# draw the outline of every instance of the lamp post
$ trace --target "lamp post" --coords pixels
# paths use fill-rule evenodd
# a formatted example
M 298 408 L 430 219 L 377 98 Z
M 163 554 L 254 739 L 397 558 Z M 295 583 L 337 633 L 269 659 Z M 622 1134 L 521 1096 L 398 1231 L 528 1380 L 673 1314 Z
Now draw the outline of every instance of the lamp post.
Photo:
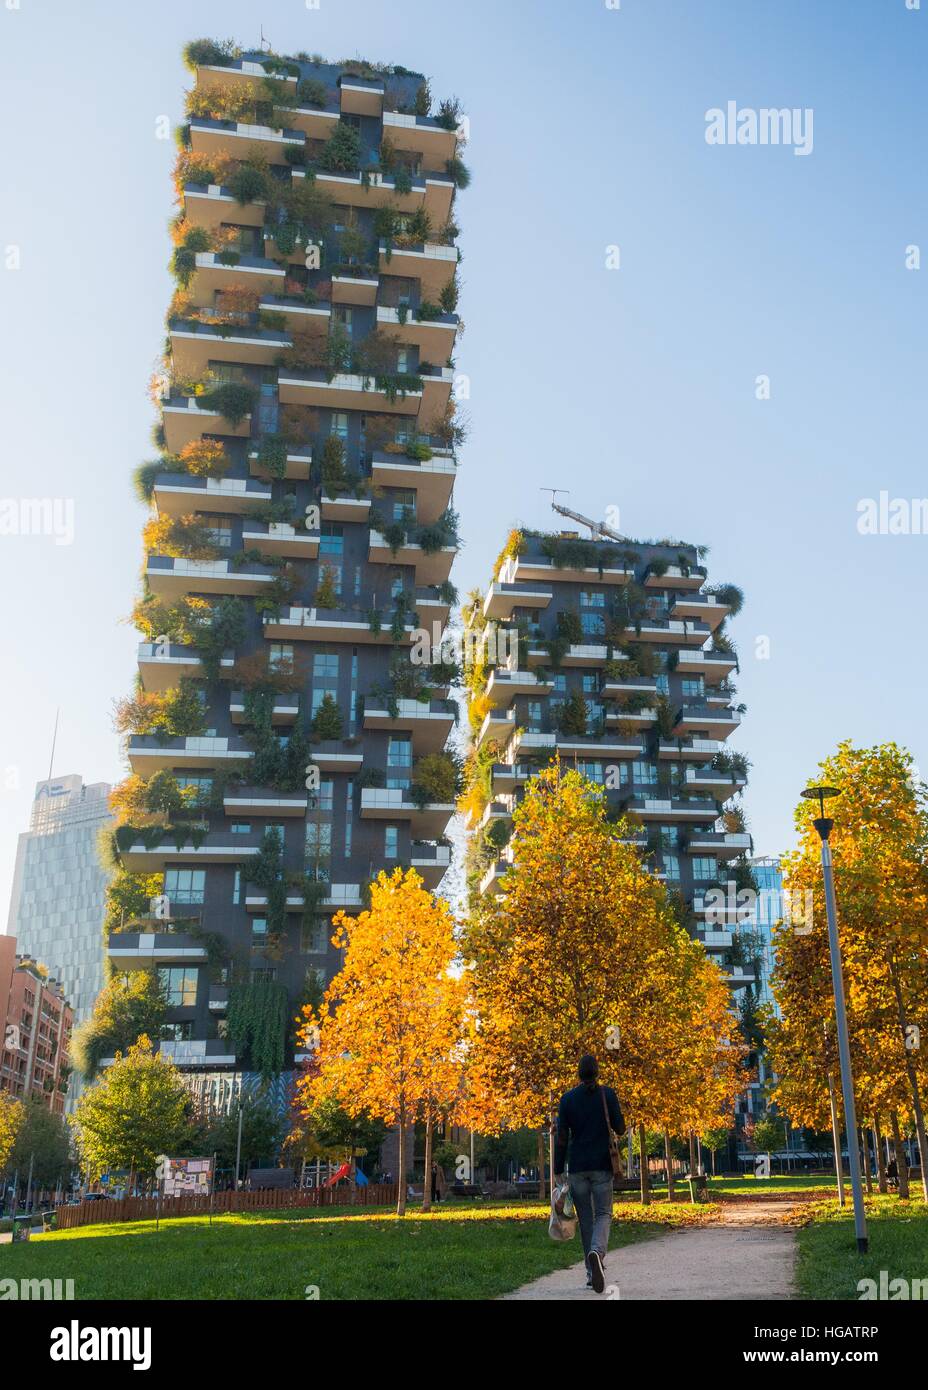
M 845 1000 L 842 963 L 838 933 L 831 851 L 829 841 L 833 821 L 825 816 L 824 800 L 840 795 L 840 789 L 823 786 L 812 786 L 802 792 L 803 797 L 818 802 L 820 815 L 812 821 L 821 841 L 821 857 L 825 894 L 831 968 L 835 1005 L 836 1025 L 853 1205 L 858 1253 L 866 1253 L 869 1248 L 864 1207 L 860 1156 L 857 1143 L 857 1124 Z

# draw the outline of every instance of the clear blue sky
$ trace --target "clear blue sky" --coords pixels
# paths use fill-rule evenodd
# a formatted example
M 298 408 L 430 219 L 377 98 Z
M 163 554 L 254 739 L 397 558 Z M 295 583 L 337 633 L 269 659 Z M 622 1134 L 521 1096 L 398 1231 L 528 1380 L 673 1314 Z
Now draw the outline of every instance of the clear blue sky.
M 431 74 L 435 98 L 458 92 L 471 119 L 473 184 L 461 201 L 465 332 L 457 364 L 471 377 L 471 430 L 457 495 L 466 543 L 455 576 L 462 591 L 482 582 L 510 524 L 549 525 L 545 485 L 569 487 L 574 508 L 598 516 L 611 503 L 631 536 L 671 535 L 709 545 L 712 578 L 741 583 L 748 599 L 737 625 L 749 715 L 736 742 L 755 762 L 746 808 L 759 853 L 788 847 L 797 790 L 839 738 L 903 741 L 923 764 L 925 660 L 921 631 L 927 537 L 858 535 L 859 498 L 928 493 L 924 479 L 926 275 L 904 269 L 904 247 L 928 242 L 924 165 L 928 5 L 913 13 L 899 0 L 626 0 L 616 12 L 597 0 L 443 3 L 439 0 L 322 0 L 318 12 L 297 1 L 139 4 L 22 0 L 18 12 L 0 8 L 0 97 L 4 151 L 0 247 L 21 247 L 21 270 L 0 269 L 3 496 L 74 498 L 75 543 L 0 535 L 4 628 L 0 723 L 0 922 L 4 918 L 17 831 L 25 826 L 34 781 L 46 775 L 55 705 L 63 707 L 55 770 L 115 781 L 122 773 L 110 704 L 133 680 L 136 634 L 124 623 L 138 578 L 142 513 L 130 491 L 129 470 L 151 453 L 146 383 L 164 333 L 173 145 L 154 139 L 158 115 L 180 116 L 185 75 L 179 49 L 192 36 L 228 36 L 255 45 L 261 22 L 275 49 L 398 62 Z M 705 143 L 705 112 L 732 99 L 741 105 L 814 108 L 814 153 L 799 159 L 788 148 L 712 148 Z M 757 402 L 753 382 L 769 374 L 773 398 Z M 753 659 L 756 636 L 770 637 L 770 660 Z M 621 247 L 621 270 L 605 270 L 608 245 Z

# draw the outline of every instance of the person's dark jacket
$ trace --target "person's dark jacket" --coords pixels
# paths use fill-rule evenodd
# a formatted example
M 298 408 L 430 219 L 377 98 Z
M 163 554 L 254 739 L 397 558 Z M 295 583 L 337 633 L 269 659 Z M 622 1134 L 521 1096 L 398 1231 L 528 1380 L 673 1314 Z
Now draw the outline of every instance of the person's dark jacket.
M 611 1171 L 609 1151 L 609 1137 L 602 1098 L 604 1092 L 609 1115 L 610 1126 L 619 1138 L 625 1133 L 625 1125 L 616 1094 L 611 1088 L 593 1084 L 582 1083 L 563 1094 L 559 1106 L 555 1152 L 555 1173 L 564 1173 L 567 1162 L 571 1173 L 590 1171 Z

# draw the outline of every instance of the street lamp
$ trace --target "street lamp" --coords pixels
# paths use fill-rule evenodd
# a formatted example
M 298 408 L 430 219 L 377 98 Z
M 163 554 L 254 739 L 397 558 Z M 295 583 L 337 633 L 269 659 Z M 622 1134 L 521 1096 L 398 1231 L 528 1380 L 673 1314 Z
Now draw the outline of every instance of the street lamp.
M 868 1242 L 859 1152 L 857 1142 L 857 1124 L 845 1000 L 842 963 L 838 934 L 831 852 L 829 838 L 834 822 L 825 815 L 824 800 L 841 795 L 840 789 L 824 786 L 812 786 L 802 792 L 802 797 L 819 802 L 819 816 L 812 821 L 821 841 L 821 857 L 825 895 L 841 1080 L 844 1107 L 857 1246 L 859 1253 L 867 1253 Z

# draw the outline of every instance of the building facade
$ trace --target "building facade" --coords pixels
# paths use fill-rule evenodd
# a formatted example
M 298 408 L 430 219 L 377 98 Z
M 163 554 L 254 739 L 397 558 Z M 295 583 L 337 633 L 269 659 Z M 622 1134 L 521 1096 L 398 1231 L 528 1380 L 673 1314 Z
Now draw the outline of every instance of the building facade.
M 20 1100 L 38 1096 L 53 1113 L 61 1115 L 65 1112 L 70 1070 L 70 1043 L 74 1015 L 59 982 L 48 976 L 44 967 L 30 957 L 16 954 L 16 940 L 9 936 L 0 937 L 0 1015 L 4 1021 L 3 1043 L 0 1052 L 0 1088 Z
M 445 833 L 457 790 L 455 761 L 444 751 L 457 715 L 448 693 L 453 669 L 412 662 L 415 634 L 443 630 L 455 597 L 449 576 L 458 541 L 452 496 L 457 466 L 452 357 L 458 325 L 455 192 L 466 181 L 453 101 L 432 116 L 426 79 L 405 70 L 331 65 L 246 53 L 203 42 L 187 52 L 195 75 L 177 168 L 174 270 L 178 285 L 169 313 L 167 350 L 157 386 L 161 459 L 138 475 L 150 507 L 142 597 L 136 607 L 142 692 L 126 724 L 129 768 L 115 841 L 120 877 L 137 901 L 136 917 L 109 936 L 108 961 L 116 972 L 158 966 L 171 1006 L 162 1050 L 188 1071 L 200 1096 L 223 1108 L 251 1075 L 285 1072 L 293 1063 L 293 1015 L 339 968 L 330 939 L 333 913 L 362 909 L 369 881 L 382 869 L 411 866 L 435 889 L 451 860 Z
M 73 774 L 37 783 L 29 830 L 19 837 L 7 929 L 23 954 L 44 963 L 60 983 L 78 1024 L 89 1016 L 103 982 L 104 944 L 102 934 L 107 873 L 101 865 L 97 849 L 100 832 L 112 822 L 108 801 L 111 788 L 107 783 L 85 784 L 81 776 Z
M 675 893 L 689 928 L 726 967 L 732 986 L 745 986 L 750 976 L 733 958 L 733 927 L 737 917 L 727 885 L 747 882 L 746 859 L 752 845 L 737 801 L 746 786 L 747 761 L 725 745 L 742 722 L 733 679 L 739 662 L 723 626 L 742 600 L 734 585 L 710 586 L 696 547 L 672 542 L 642 543 L 520 530 L 511 535 L 471 627 L 480 636 L 482 677 L 470 694 L 490 706 L 475 736 L 474 767 L 489 766 L 488 794 L 469 804 L 474 846 L 472 887 L 482 893 L 497 892 L 513 858 L 508 843 L 512 814 L 530 777 L 555 756 L 605 789 L 607 801 L 636 824 L 635 839 L 653 872 Z

